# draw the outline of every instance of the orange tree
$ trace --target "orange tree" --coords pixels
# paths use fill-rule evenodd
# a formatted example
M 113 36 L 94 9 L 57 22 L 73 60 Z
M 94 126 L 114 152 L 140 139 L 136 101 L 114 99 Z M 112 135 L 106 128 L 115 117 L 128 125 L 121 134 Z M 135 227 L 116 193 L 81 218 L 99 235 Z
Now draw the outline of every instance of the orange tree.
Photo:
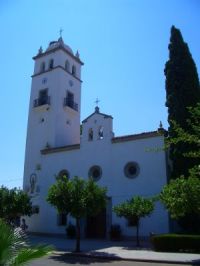
M 126 218 L 128 220 L 134 225 L 136 226 L 137 231 L 136 235 L 137 241 L 137 246 L 141 245 L 140 244 L 139 239 L 139 229 L 140 219 L 143 217 L 150 215 L 154 208 L 153 200 L 149 199 L 146 199 L 139 196 L 136 196 L 127 201 L 116 206 L 113 209 L 117 216 Z
M 92 179 L 87 180 L 87 181 L 76 176 L 70 180 L 65 176 L 61 178 L 58 178 L 55 184 L 51 186 L 48 192 L 47 201 L 57 209 L 59 213 L 64 213 L 69 214 L 76 219 L 76 247 L 75 251 L 78 252 L 80 251 L 80 219 L 89 216 L 93 216 L 98 214 L 106 205 L 106 188 L 99 187 Z

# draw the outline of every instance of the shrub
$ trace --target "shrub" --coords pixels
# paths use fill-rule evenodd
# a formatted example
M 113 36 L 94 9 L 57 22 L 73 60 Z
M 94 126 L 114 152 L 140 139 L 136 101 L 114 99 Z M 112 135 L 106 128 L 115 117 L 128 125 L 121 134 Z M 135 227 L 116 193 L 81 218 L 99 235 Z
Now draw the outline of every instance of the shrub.
M 151 237 L 151 239 L 153 246 L 156 251 L 175 252 L 195 252 L 199 253 L 200 251 L 200 235 L 191 235 L 171 234 L 164 234 L 162 235 L 156 235 Z

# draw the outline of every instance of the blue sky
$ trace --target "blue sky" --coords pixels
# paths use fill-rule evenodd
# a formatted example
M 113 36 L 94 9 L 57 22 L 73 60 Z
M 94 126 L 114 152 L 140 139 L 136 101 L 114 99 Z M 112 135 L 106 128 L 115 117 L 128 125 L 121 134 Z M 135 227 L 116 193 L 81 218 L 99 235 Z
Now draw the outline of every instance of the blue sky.
M 60 26 L 64 30 L 62 35 L 65 42 L 72 48 L 75 53 L 78 48 L 82 60 L 85 64 L 82 70 L 82 105 L 81 120 L 93 112 L 95 106 L 94 102 L 97 96 L 100 100 L 100 111 L 114 116 L 114 130 L 116 136 L 156 130 L 161 119 L 165 128 L 167 128 L 167 111 L 165 107 L 165 79 L 163 71 L 165 63 L 168 58 L 168 46 L 171 26 L 174 25 L 181 30 L 184 39 L 188 44 L 199 71 L 200 71 L 200 33 L 198 29 L 200 24 L 200 0 L 77 0 L 0 0 L 0 8 L 1 41 L 0 46 L 1 55 L 0 74 L 0 94 L 1 102 L 0 106 L 1 122 L 0 138 L 1 142 L 0 157 L 0 183 L 9 187 L 22 186 L 24 157 L 30 88 L 34 64 L 32 58 L 37 52 L 41 44 L 45 50 L 51 40 L 56 40 L 59 36 Z

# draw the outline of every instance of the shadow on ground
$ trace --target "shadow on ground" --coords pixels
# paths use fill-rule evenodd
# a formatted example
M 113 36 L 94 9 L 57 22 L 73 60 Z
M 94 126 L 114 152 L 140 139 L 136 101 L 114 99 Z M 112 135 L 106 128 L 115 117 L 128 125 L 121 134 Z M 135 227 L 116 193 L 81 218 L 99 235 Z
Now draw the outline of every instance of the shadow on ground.
M 56 262 L 66 263 L 71 264 L 78 264 L 87 265 L 97 263 L 106 263 L 113 262 L 113 260 L 119 260 L 121 259 L 114 254 L 110 254 L 112 255 L 112 258 L 105 258 L 107 255 L 107 253 L 103 252 L 92 252 L 94 253 L 90 253 L 93 257 L 89 256 L 91 255 L 86 256 L 88 255 L 80 256 L 82 255 L 77 253 L 67 254 L 53 254 L 49 256 L 49 259 L 53 260 Z

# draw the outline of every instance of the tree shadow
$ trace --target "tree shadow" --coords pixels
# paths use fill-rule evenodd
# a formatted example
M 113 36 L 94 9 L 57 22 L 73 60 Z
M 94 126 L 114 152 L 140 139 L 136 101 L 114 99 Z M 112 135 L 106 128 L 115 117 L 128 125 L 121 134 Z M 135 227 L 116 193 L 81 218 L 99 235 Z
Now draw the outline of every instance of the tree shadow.
M 114 254 L 109 254 L 105 252 L 91 252 L 87 254 L 75 253 L 75 252 L 73 253 L 57 254 L 53 254 L 49 256 L 49 259 L 59 262 L 61 262 L 71 264 L 78 264 L 87 265 L 97 263 L 110 263 L 115 260 L 121 260 L 119 257 Z

